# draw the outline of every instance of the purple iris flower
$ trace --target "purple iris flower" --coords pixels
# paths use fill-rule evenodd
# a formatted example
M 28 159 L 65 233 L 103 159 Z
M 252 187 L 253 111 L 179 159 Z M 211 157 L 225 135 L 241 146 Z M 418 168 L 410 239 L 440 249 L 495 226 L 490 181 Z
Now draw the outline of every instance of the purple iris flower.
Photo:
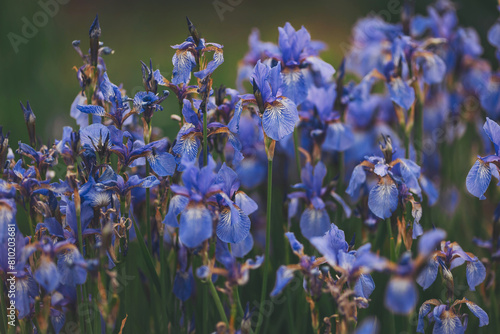
M 308 162 L 301 172 L 302 183 L 294 185 L 293 188 L 302 190 L 304 191 L 294 192 L 287 196 L 291 201 L 289 207 L 289 217 L 293 217 L 296 213 L 299 198 L 305 200 L 306 204 L 306 208 L 302 213 L 300 219 L 300 225 L 302 234 L 310 241 L 312 237 L 323 236 L 329 230 L 331 221 L 327 212 L 325 203 L 323 199 L 328 194 L 332 196 L 334 200 L 342 206 L 347 216 L 350 216 L 351 210 L 339 195 L 335 193 L 333 189 L 329 189 L 323 186 L 323 181 L 327 172 L 325 165 L 320 161 L 314 167 Z
M 468 322 L 468 318 L 467 314 L 461 314 L 460 306 L 465 304 L 472 314 L 479 319 L 479 328 L 489 324 L 489 318 L 487 314 L 483 309 L 473 302 L 464 298 L 461 300 L 457 300 L 452 303 L 443 303 L 436 299 L 428 300 L 421 305 L 418 316 L 417 332 L 424 333 L 425 327 L 424 319 L 427 318 L 429 323 L 434 323 L 433 329 L 433 333 L 442 334 L 448 334 L 465 333 Z
M 247 259 L 244 263 L 240 263 L 232 252 L 228 248 L 227 243 L 219 241 L 218 239 L 216 247 L 216 260 L 224 267 L 218 267 L 212 262 L 208 265 L 199 267 L 197 270 L 197 276 L 202 279 L 206 279 L 214 275 L 226 277 L 226 284 L 231 287 L 245 285 L 249 279 L 249 271 L 260 267 L 264 260 L 264 256 L 258 256 L 254 259 Z
M 500 180 L 499 174 L 500 154 L 500 126 L 494 121 L 489 118 L 487 118 L 483 128 L 484 131 L 493 144 L 495 150 L 495 154 L 484 157 L 478 157 L 476 161 L 468 173 L 466 181 L 467 190 L 473 195 L 482 200 L 487 199 L 484 195 L 492 179 L 492 175 Z
M 177 135 L 176 142 L 172 150 L 177 156 L 178 163 L 182 159 L 195 160 L 199 152 L 203 135 L 203 114 L 199 109 L 202 101 L 197 99 L 190 101 L 186 99 L 183 103 L 182 113 L 186 122 L 184 124 Z M 241 103 L 238 103 L 235 107 L 234 115 L 227 125 L 217 122 L 211 122 L 207 125 L 209 132 L 208 137 L 219 134 L 224 134 L 228 136 L 228 141 L 234 149 L 236 160 L 240 160 L 243 158 L 240 153 L 241 147 L 241 143 L 232 131 L 238 131 L 239 118 L 241 114 Z
M 417 258 L 413 260 L 410 252 L 404 253 L 397 264 L 393 263 L 386 264 L 386 269 L 393 273 L 393 274 L 387 286 L 385 294 L 385 306 L 394 313 L 401 314 L 410 314 L 414 309 L 418 300 L 418 292 L 414 281 L 416 276 L 424 268 L 437 246 L 446 236 L 445 230 L 437 229 L 425 233 L 420 237 L 418 245 L 418 253 Z
M 309 33 L 304 27 L 296 31 L 291 24 L 287 22 L 284 27 L 279 28 L 279 54 L 268 54 L 271 58 L 282 63 L 282 87 L 283 96 L 287 97 L 293 100 L 296 105 L 300 104 L 306 99 L 309 87 L 316 83 L 321 86 L 325 83 L 331 82 L 332 77 L 335 72 L 334 68 L 319 57 L 319 52 L 326 48 L 323 42 L 312 41 Z
M 122 96 L 120 88 L 112 83 L 109 79 L 107 73 L 104 73 L 100 79 L 99 91 L 98 92 L 102 97 L 102 101 L 107 102 L 109 107 L 107 111 L 103 106 L 95 105 L 78 104 L 76 107 L 78 111 L 86 115 L 90 114 L 96 116 L 109 118 L 118 129 L 121 129 L 123 125 L 129 124 L 131 122 L 126 122 L 132 114 L 126 98 Z M 86 99 L 82 100 L 86 102 Z
M 443 266 L 449 271 L 467 262 L 466 269 L 466 275 L 468 284 L 471 291 L 475 291 L 475 287 L 483 282 L 486 276 L 486 269 L 480 260 L 474 255 L 465 251 L 455 242 L 443 241 L 441 244 L 440 250 L 434 252 L 425 269 L 421 272 L 417 278 L 417 283 L 422 286 L 424 290 L 430 287 L 437 277 L 439 266 Z
M 281 69 L 280 63 L 273 67 L 258 61 L 253 72 L 252 77 L 254 88 L 254 94 L 247 94 L 242 96 L 243 101 L 255 103 L 259 108 L 262 119 L 262 127 L 265 134 L 270 138 L 277 141 L 282 139 L 293 132 L 296 124 L 299 119 L 296 105 L 293 101 L 282 94 L 281 88 L 282 84 Z
M 358 198 L 361 188 L 367 182 L 366 169 L 375 175 L 378 180 L 377 184 L 371 188 L 368 197 L 368 205 L 373 214 L 382 219 L 389 218 L 397 207 L 400 196 L 407 198 L 412 204 L 415 210 L 411 210 L 415 218 L 415 222 L 418 226 L 421 214 L 416 214 L 420 211 L 419 206 L 421 205 L 416 202 L 409 192 L 421 197 L 421 188 L 418 180 L 420 175 L 420 168 L 414 161 L 407 159 L 392 159 L 393 152 L 392 143 L 389 137 L 384 137 L 385 143 L 381 143 L 380 147 L 384 154 L 384 158 L 376 156 L 366 157 L 366 160 L 354 168 L 346 193 L 354 199 Z
M 213 58 L 208 63 L 204 69 L 193 74 L 199 79 L 203 79 L 209 75 L 211 75 L 216 68 L 222 64 L 224 60 L 223 53 L 223 46 L 216 43 L 206 43 L 204 39 L 200 38 L 196 41 L 193 36 L 189 36 L 183 43 L 172 46 L 176 51 L 172 59 L 172 62 L 174 66 L 172 78 L 172 84 L 177 85 L 182 84 L 187 85 L 191 78 L 191 72 L 196 66 L 199 59 L 207 52 L 213 52 Z
M 218 208 L 220 213 L 216 231 L 217 235 L 223 242 L 238 243 L 246 239 L 250 231 L 250 222 L 248 215 L 257 209 L 256 204 L 245 194 L 237 191 L 239 186 L 237 179 L 237 174 L 224 164 L 216 175 L 214 171 L 215 163 L 211 157 L 208 165 L 200 169 L 194 162 L 183 160 L 185 168 L 182 175 L 183 186 L 173 184 L 170 189 L 176 194 L 170 201 L 168 212 L 164 220 L 165 225 L 179 228 L 179 238 L 184 245 L 190 248 L 198 247 L 204 241 L 212 236 L 212 222 L 214 209 Z M 176 219 L 179 214 L 181 215 L 180 222 Z
M 365 244 L 357 250 L 351 250 L 350 245 L 346 242 L 344 231 L 340 230 L 335 224 L 331 224 L 330 228 L 323 236 L 311 238 L 311 242 L 316 249 L 323 255 L 329 265 L 336 271 L 345 275 L 347 280 L 354 285 L 353 289 L 356 296 L 368 299 L 375 288 L 375 283 L 369 273 L 375 269 L 381 270 L 385 265 L 385 260 L 370 252 L 371 244 Z

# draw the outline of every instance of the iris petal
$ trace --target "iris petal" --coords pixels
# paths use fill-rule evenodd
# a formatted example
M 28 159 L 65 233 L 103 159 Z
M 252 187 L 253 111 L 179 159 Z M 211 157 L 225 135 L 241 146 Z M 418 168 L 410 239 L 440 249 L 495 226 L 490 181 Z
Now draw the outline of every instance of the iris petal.
M 489 164 L 484 162 L 479 158 L 474 164 L 470 170 L 467 176 L 466 181 L 467 190 L 473 195 L 477 197 L 481 200 L 487 199 L 484 195 L 491 181 L 491 170 Z
M 190 207 L 184 212 L 181 215 L 179 234 L 180 241 L 186 246 L 190 248 L 198 247 L 205 240 L 206 240 L 212 236 L 212 214 L 208 209 L 201 205 L 195 205 L 197 206 Z
M 396 185 L 391 178 L 386 176 L 386 177 L 380 179 L 379 183 L 372 188 L 369 194 L 368 205 L 371 211 L 378 217 L 382 219 L 389 218 L 396 209 L 398 205 L 398 190 Z
M 287 98 L 282 98 L 275 100 L 272 104 L 268 104 L 264 112 L 262 119 L 262 126 L 265 133 L 272 139 L 278 141 L 282 139 L 293 132 L 296 124 L 299 120 L 296 106 L 294 102 Z
M 309 239 L 316 237 L 322 236 L 329 230 L 331 221 L 327 212 L 325 209 L 318 210 L 314 208 L 306 208 L 302 214 L 300 220 L 300 225 L 301 231 L 303 236 Z

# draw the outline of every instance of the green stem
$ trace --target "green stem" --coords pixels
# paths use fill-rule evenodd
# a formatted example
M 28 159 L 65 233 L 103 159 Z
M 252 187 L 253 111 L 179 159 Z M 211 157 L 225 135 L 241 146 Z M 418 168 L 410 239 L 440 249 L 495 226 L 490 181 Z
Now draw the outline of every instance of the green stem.
M 1 311 L 2 321 L 4 329 L 4 333 L 7 333 L 8 326 L 7 323 L 7 312 L 6 314 L 7 307 L 6 300 L 4 292 L 4 282 L 0 282 L 0 289 L 1 305 L 2 309 Z
M 300 179 L 301 171 L 301 164 L 299 148 L 299 137 L 298 128 L 296 127 L 293 133 L 294 143 L 294 147 L 295 155 L 297 170 Z
M 267 284 L 269 272 L 270 263 L 270 259 L 269 252 L 270 254 L 271 230 L 271 216 L 272 194 L 272 171 L 273 161 L 269 159 L 268 164 L 268 174 L 267 197 L 267 203 L 266 226 L 266 240 L 265 251 L 264 270 L 262 286 L 260 303 L 259 310 L 259 319 L 255 333 L 259 333 L 260 328 L 264 321 L 263 315 L 264 309 L 263 311 L 264 301 L 266 296 L 267 290 Z
M 389 234 L 390 252 L 390 260 L 393 262 L 397 261 L 396 260 L 395 244 L 392 231 L 392 226 L 390 218 L 387 218 L 386 220 L 388 232 Z
M 207 282 L 214 301 L 216 305 L 217 309 L 222 320 L 223 321 L 228 325 L 229 323 L 226 314 L 219 296 L 215 287 L 210 277 Z
M 146 217 L 147 237 L 149 250 L 151 254 L 153 254 L 152 235 L 151 225 L 150 194 L 150 189 L 146 187 Z M 144 135 L 144 139 L 146 146 L 150 143 L 152 127 L 150 122 L 151 121 L 147 122 L 147 134 Z M 148 161 L 146 158 L 146 177 L 149 176 L 150 172 L 150 166 Z
M 203 112 L 203 163 L 205 167 L 208 163 L 208 149 L 207 151 L 208 145 L 208 138 L 207 132 L 208 134 L 207 125 L 207 116 L 206 107 L 205 105 Z

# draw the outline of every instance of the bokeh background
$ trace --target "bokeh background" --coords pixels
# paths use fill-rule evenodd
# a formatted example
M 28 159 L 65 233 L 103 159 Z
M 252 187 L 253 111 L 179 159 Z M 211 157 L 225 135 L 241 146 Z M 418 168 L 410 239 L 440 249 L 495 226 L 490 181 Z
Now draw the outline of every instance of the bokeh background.
M 58 0 L 0 0 L 0 123 L 6 131 L 10 131 L 11 143 L 28 139 L 19 102 L 29 100 L 37 117 L 37 133 L 44 143 L 51 143 L 62 134 L 62 125 L 77 125 L 69 116 L 70 105 L 80 89 L 73 66 L 81 66 L 81 60 L 70 44 L 73 40 L 80 39 L 85 52 L 88 44 L 88 29 L 95 15 L 99 14 L 102 31 L 102 41 L 115 50 L 115 54 L 105 58 L 110 79 L 117 84 L 123 83 L 129 97 L 142 88 L 140 60 L 147 62 L 152 57 L 154 69 L 159 68 L 166 77 L 171 76 L 173 51 L 169 46 L 182 42 L 187 35 L 185 16 L 189 16 L 206 40 L 224 44 L 225 62 L 214 76 L 214 85 L 234 86 L 237 64 L 247 50 L 247 39 L 252 27 L 260 28 L 262 40 L 277 42 L 278 34 L 277 27 L 289 21 L 297 28 L 303 25 L 310 31 L 312 38 L 326 42 L 330 47 L 321 57 L 337 67 L 349 42 L 351 28 L 357 19 L 371 13 L 378 13 L 394 23 L 400 16 L 392 13 L 401 8 L 403 0 L 290 0 L 286 1 L 256 0 L 160 1 L 99 1 L 59 0 L 58 8 L 52 7 L 53 13 L 31 38 L 18 45 L 18 52 L 14 49 L 8 36 L 12 33 L 22 36 L 24 21 L 41 20 L 42 3 L 52 3 Z M 498 17 L 495 0 L 458 0 L 457 5 L 460 22 L 465 26 L 472 26 L 479 32 L 486 57 L 494 63 L 494 50 L 486 41 L 486 32 Z M 155 125 L 168 129 L 170 113 L 178 111 L 175 99 L 167 99 L 165 112 L 155 114 Z M 430 1 L 416 0 L 417 11 L 423 14 Z M 221 16 L 217 13 L 215 4 L 228 6 Z M 175 136 L 167 130 L 165 135 Z

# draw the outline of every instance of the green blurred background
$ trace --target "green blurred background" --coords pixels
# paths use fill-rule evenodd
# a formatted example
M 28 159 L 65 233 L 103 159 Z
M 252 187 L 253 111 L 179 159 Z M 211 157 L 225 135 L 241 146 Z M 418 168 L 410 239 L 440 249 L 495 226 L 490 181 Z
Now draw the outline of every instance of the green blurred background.
M 257 0 L 180 1 L 95 1 L 63 0 L 54 13 L 38 30 L 35 36 L 20 44 L 17 54 L 8 38 L 9 33 L 22 35 L 23 17 L 32 23 L 34 19 L 40 19 L 41 3 L 51 3 L 56 0 L 29 1 L 25 0 L 2 0 L 0 12 L 0 71 L 1 75 L 0 92 L 0 123 L 6 131 L 11 131 L 11 144 L 20 140 L 26 141 L 27 137 L 19 102 L 29 100 L 37 117 L 37 133 L 44 143 L 48 143 L 61 136 L 63 125 L 77 125 L 69 116 L 69 108 L 80 88 L 76 79 L 76 73 L 71 67 L 81 65 L 81 60 L 70 44 L 73 40 L 80 39 L 85 52 L 88 44 L 88 29 L 96 13 L 100 16 L 103 42 L 115 50 L 115 54 L 105 58 L 110 79 L 117 84 L 123 83 L 130 97 L 142 88 L 139 59 L 145 61 L 152 57 L 154 67 L 159 68 L 166 77 L 170 77 L 172 68 L 171 59 L 173 52 L 170 45 L 182 42 L 187 35 L 185 16 L 189 16 L 206 40 L 224 44 L 225 63 L 216 71 L 214 85 L 234 86 L 237 64 L 247 50 L 247 37 L 253 27 L 259 27 L 262 39 L 276 42 L 278 37 L 277 27 L 289 21 L 297 28 L 303 25 L 309 30 L 313 38 L 324 41 L 330 46 L 322 57 L 337 67 L 348 44 L 351 29 L 356 20 L 372 12 L 381 14 L 392 21 L 398 21 L 399 15 L 390 14 L 389 8 L 401 8 L 402 0 L 345 0 L 285 1 Z M 463 25 L 476 28 L 485 47 L 485 57 L 494 59 L 494 50 L 486 44 L 485 33 L 498 17 L 495 0 L 457 0 L 459 18 Z M 155 115 L 155 126 L 165 127 L 168 123 L 169 113 L 178 112 L 173 98 L 166 105 L 166 112 Z M 430 1 L 417 1 L 417 11 L 423 14 Z M 218 14 L 214 4 L 226 4 L 227 8 L 221 18 Z

